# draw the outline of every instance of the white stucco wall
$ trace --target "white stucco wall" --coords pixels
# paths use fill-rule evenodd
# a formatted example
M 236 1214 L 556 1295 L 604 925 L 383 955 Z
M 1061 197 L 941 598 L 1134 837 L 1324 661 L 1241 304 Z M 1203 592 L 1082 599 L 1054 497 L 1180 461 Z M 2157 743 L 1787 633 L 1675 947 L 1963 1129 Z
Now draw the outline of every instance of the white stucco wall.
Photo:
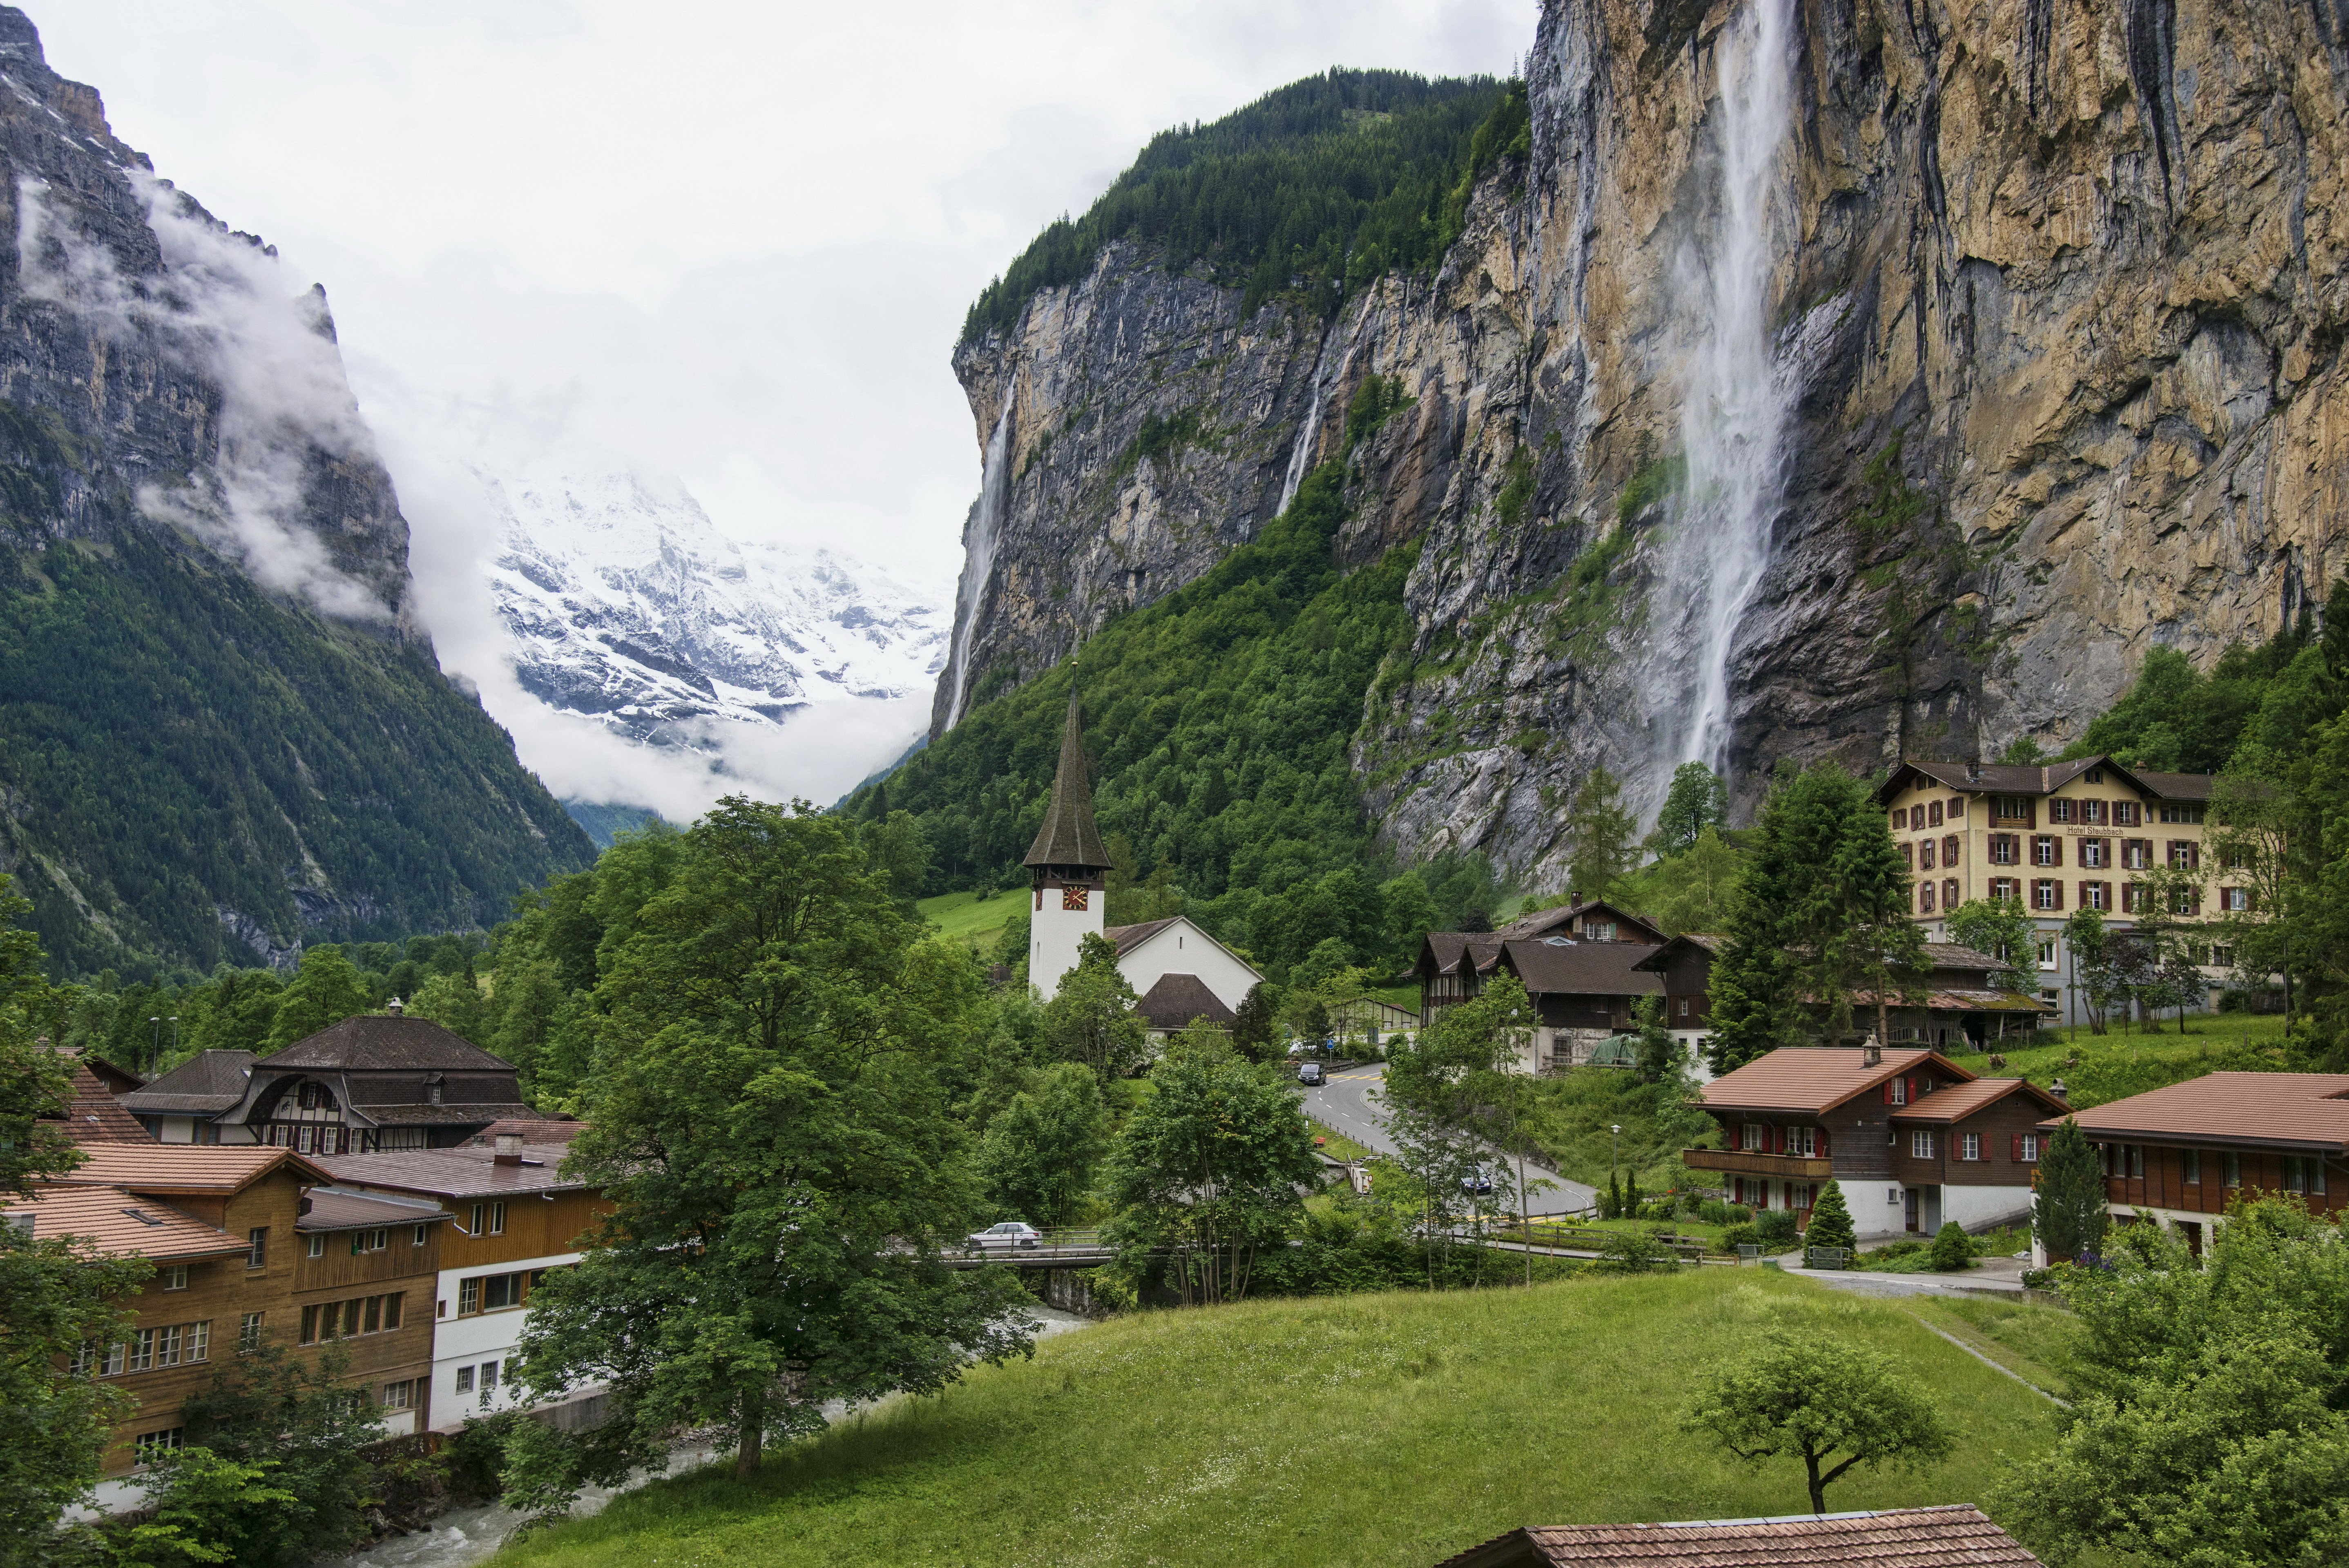
M 581 1259 L 578 1251 L 441 1271 L 438 1276 L 429 1415 L 433 1430 L 456 1431 L 468 1417 L 514 1407 L 517 1402 L 510 1393 L 507 1371 L 528 1314 L 528 1307 L 503 1308 L 463 1316 L 457 1316 L 460 1281 L 571 1264 Z M 460 1367 L 478 1367 L 486 1360 L 498 1362 L 498 1384 L 489 1398 L 484 1399 L 476 1370 L 475 1387 L 460 1394 L 455 1385 Z
M 1090 889 L 1085 910 L 1064 909 L 1061 889 L 1055 887 L 1043 889 L 1042 908 L 1032 909 L 1029 981 L 1040 995 L 1048 1000 L 1056 995 L 1061 979 L 1078 964 L 1083 937 L 1104 929 L 1106 894 L 1099 888 Z
M 1969 1231 L 1988 1230 L 2008 1221 L 2028 1221 L 2033 1203 L 2029 1186 L 2011 1186 L 1946 1185 L 1940 1189 L 1942 1222 L 1955 1221 Z
M 1256 971 L 1185 918 L 1181 917 L 1127 952 L 1119 961 L 1119 970 L 1138 996 L 1146 994 L 1160 979 L 1171 972 L 1195 975 L 1223 1003 L 1236 1012 L 1248 992 L 1262 978 Z

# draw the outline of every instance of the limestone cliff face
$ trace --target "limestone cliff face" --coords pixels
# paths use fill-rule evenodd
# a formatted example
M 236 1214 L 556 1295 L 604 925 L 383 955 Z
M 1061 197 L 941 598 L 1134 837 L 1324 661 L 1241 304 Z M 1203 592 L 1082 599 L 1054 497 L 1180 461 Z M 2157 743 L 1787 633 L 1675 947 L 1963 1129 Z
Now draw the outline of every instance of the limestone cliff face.
M 1766 303 L 1787 410 L 1764 561 L 1725 645 L 1723 757 L 1744 802 L 1775 758 L 1836 755 L 1865 768 L 1908 749 L 1982 755 L 2025 733 L 2058 744 L 2111 700 L 2153 642 L 2203 657 L 2274 631 L 2349 565 L 2349 0 L 1806 0 L 1787 12 L 1790 120 L 1768 204 Z M 1681 464 L 1723 213 L 1723 56 L 1763 0 L 1548 0 L 1527 65 L 1534 152 L 1479 190 L 1467 231 L 1433 279 L 1391 277 L 1321 324 L 1269 308 L 1242 324 L 1234 296 L 1114 252 L 1071 288 L 1039 294 L 1014 332 L 957 353 L 983 444 L 1011 391 L 1012 485 L 971 641 L 979 681 L 1032 675 L 1108 613 L 1177 587 L 1272 514 L 1298 459 L 1338 454 L 1346 400 L 1367 374 L 1398 377 L 1412 400 L 1351 455 L 1350 554 L 1423 535 L 1410 595 L 1420 642 L 1365 714 L 1355 752 L 1383 829 L 1407 852 L 1474 845 L 1540 882 L 1557 875 L 1564 799 L 1597 763 L 1629 776 L 1644 805 L 1696 744 L 1707 546 Z M 1167 462 L 1121 462 L 1143 426 L 1195 408 L 1208 431 Z M 1899 437 L 1900 459 L 1868 483 L 1862 470 Z

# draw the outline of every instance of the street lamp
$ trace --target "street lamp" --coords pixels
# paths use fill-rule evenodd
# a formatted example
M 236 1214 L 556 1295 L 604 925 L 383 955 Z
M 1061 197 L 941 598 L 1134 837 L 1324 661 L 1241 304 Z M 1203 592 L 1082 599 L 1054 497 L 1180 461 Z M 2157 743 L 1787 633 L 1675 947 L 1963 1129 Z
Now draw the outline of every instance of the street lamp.
M 1610 1125 L 1610 1191 L 1616 1190 L 1619 1162 L 1619 1136 L 1622 1127 L 1619 1125 Z

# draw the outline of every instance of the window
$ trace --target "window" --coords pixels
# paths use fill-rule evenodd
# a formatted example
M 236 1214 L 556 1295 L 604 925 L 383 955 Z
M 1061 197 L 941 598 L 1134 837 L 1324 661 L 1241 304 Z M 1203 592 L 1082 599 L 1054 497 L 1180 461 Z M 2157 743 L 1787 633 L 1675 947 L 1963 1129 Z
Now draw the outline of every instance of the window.
M 2061 845 L 2062 840 L 2053 836 L 2035 836 L 2032 841 L 2032 864 L 2042 867 L 2056 867 L 2063 864 Z
M 2044 878 L 2035 880 L 2033 885 L 2033 908 L 2041 910 L 2058 910 L 2064 907 L 2062 893 L 2063 884 L 2059 879 Z
M 473 1366 L 468 1365 L 458 1368 L 455 1375 L 454 1390 L 458 1393 L 471 1392 L 474 1386 L 475 1369 Z
M 2141 898 L 2140 884 L 2127 882 L 2121 885 L 2119 909 L 2122 913 L 2134 913 L 2139 909 Z
M 2101 799 L 2085 799 L 2078 802 L 2079 815 L 2078 820 L 2084 825 L 2099 826 L 2107 821 L 2106 803 Z M 2089 776 L 2090 782 L 2098 782 L 2093 772 Z
M 481 1303 L 483 1310 L 493 1310 L 519 1305 L 523 1303 L 524 1273 L 510 1273 L 487 1277 L 481 1281 Z
M 162 1289 L 166 1291 L 182 1291 L 188 1288 L 190 1273 L 189 1265 L 183 1264 L 168 1265 L 161 1271 Z
M 486 1205 L 477 1203 L 471 1206 L 468 1233 L 476 1237 L 485 1234 Z
M 1963 819 L 1965 812 L 1965 802 L 1962 796 L 1950 798 L 1947 814 L 1949 820 L 1954 822 Z
M 384 1384 L 380 1403 L 386 1410 L 400 1410 L 413 1408 L 416 1389 L 414 1380 L 403 1380 Z
M 2080 840 L 2078 850 L 2078 864 L 2084 867 L 2100 867 L 2109 864 L 2108 840 L 2101 837 L 2090 837 Z
M 264 1314 L 260 1312 L 250 1312 L 241 1314 L 237 1349 L 242 1353 L 254 1352 L 261 1348 L 264 1320 Z
M 385 1250 L 388 1243 L 388 1230 L 385 1228 L 351 1231 L 350 1249 L 353 1256 Z
M 2181 1153 L 2182 1181 L 2187 1184 L 2199 1185 L 2201 1179 L 2200 1171 L 2200 1155 L 2199 1150 L 2188 1149 Z
M 2075 822 L 2074 803 L 2067 799 L 2051 799 L 2049 803 L 2048 818 L 2051 824 L 2067 824 Z
M 191 1365 L 208 1361 L 210 1336 L 210 1320 L 204 1320 L 187 1325 L 184 1342 L 184 1360 Z
M 2053 938 L 2042 938 L 2037 944 L 2037 965 L 2043 969 L 2055 969 L 2058 964 L 2057 940 Z
M 303 1309 L 300 1344 L 311 1344 L 321 1340 L 396 1330 L 401 1325 L 404 1293 L 390 1293 L 336 1303 L 306 1305 Z
M 481 1281 L 477 1277 L 460 1281 L 458 1311 L 460 1316 L 479 1312 L 481 1308 Z
M 2202 824 L 2204 817 L 2204 807 L 2199 805 L 2182 804 L 2165 804 L 2159 808 L 2161 823 L 2169 824 Z
M 1897 1106 L 1908 1104 L 1907 1084 L 1905 1078 L 1894 1077 L 1885 1085 L 1886 1103 Z
M 2183 916 L 2199 916 L 2200 893 L 2199 888 L 2186 887 L 2172 889 L 2172 913 Z
M 133 1373 L 150 1370 L 153 1365 L 156 1330 L 151 1329 L 137 1330 L 128 1343 L 129 1353 L 127 1370 Z
M 1934 1158 L 1935 1135 L 1931 1130 L 1918 1129 L 1912 1130 L 1910 1150 L 1912 1158 L 1921 1159 Z
M 1919 908 L 1920 913 L 1930 914 L 1936 911 L 1936 891 L 1934 884 L 1929 880 L 1919 884 Z
M 267 1226 L 251 1229 L 248 1233 L 248 1269 L 260 1269 L 265 1267 L 266 1258 Z
M 1890 815 L 1890 826 L 1895 831 L 1905 831 L 1909 826 L 1909 814 L 1907 808 L 1894 808 Z
M 2214 967 L 2231 968 L 2235 963 L 2235 956 L 2231 946 L 2223 944 L 2214 944 L 2211 950 L 2211 961 Z
M 1960 884 L 1955 878 L 1944 880 L 1942 887 L 1943 905 L 1945 909 L 1955 909 L 1960 902 Z
M 310 1259 L 318 1259 L 324 1257 L 326 1246 L 326 1236 L 322 1233 L 314 1233 L 307 1238 L 305 1256 Z
M 480 1363 L 478 1382 L 481 1391 L 485 1395 L 494 1390 L 497 1386 L 500 1363 L 494 1359 Z
M 2192 840 L 2169 840 L 2166 844 L 2167 863 L 2172 869 L 2195 869 L 2199 865 L 2199 846 Z
M 1935 853 L 1936 846 L 1933 840 L 1926 839 L 1918 843 L 1918 866 L 1920 870 L 1933 870 L 1936 866 Z
M 2229 1152 L 2223 1156 L 2222 1170 L 2224 1185 L 2230 1189 L 2241 1187 L 2241 1177 L 2240 1154 Z
M 505 1229 L 507 1206 L 504 1201 L 497 1201 L 491 1204 L 489 1233 L 492 1235 L 503 1234 Z
M 2018 1163 L 2035 1164 L 2040 1158 L 2041 1147 L 2041 1137 L 2034 1133 L 2016 1135 L 2014 1138 L 2013 1158 Z
M 139 1435 L 134 1441 L 134 1465 L 149 1466 L 167 1453 L 180 1450 L 184 1445 L 184 1427 L 174 1428 Z
M 2114 825 L 2120 826 L 2134 826 L 2142 825 L 2143 817 L 2140 803 L 2132 801 L 2121 800 L 2113 802 L 2112 809 Z
M 2145 1173 L 2143 1146 L 2124 1146 L 2123 1151 L 2127 1158 L 2127 1174 L 2130 1179 L 2143 1179 Z
M 2016 865 L 2020 863 L 2022 840 L 2018 835 L 1994 834 L 1990 836 L 1988 848 L 1990 862 L 1994 865 Z
M 1598 941 L 1612 941 L 1616 940 L 1616 923 L 1611 921 L 1585 921 L 1584 926 L 1584 935 L 1587 940 Z
M 1995 877 L 1991 880 L 1991 898 L 1994 900 L 2020 902 L 2020 883 L 2017 878 Z
M 2110 884 L 2100 881 L 2083 881 L 2080 885 L 2080 907 L 2106 911 L 2111 908 Z
M 1899 846 L 1905 867 L 1912 871 L 1916 869 L 1917 862 L 1917 846 L 1912 842 L 1903 842 Z
M 1678 1016 L 1684 1019 L 1689 1018 L 1692 1014 L 1692 998 L 1683 996 L 1678 999 Z
M 2061 992 L 2055 989 L 2044 989 L 2039 993 L 2041 1001 L 2052 1007 L 2058 1005 L 2061 999 Z M 2026 1026 L 2035 1028 L 2035 1024 Z
M 78 1374 L 95 1376 L 119 1376 L 126 1370 L 126 1345 L 119 1344 L 102 1345 L 85 1344 L 77 1348 L 72 1369 Z
M 367 1297 L 365 1302 L 362 1332 L 370 1334 L 379 1332 L 382 1326 L 380 1320 L 380 1297 Z
M 1785 1153 L 1803 1158 L 1815 1158 L 1816 1146 L 1816 1128 L 1806 1126 L 1786 1128 Z
M 2094 784 L 2104 783 L 2103 774 L 2101 768 L 2091 768 L 2083 774 L 2084 782 Z
M 2028 796 L 1994 796 L 1992 800 L 1993 816 L 1997 821 L 2019 823 L 2029 826 L 2034 820 L 2032 801 Z
M 414 1225 L 411 1246 L 421 1247 L 427 1245 L 430 1228 L 427 1222 Z
M 2220 907 L 2222 911 L 2232 913 L 2248 912 L 2250 906 L 2249 888 L 2230 887 L 2220 889 Z
M 1982 1159 L 1981 1135 L 1977 1133 L 1966 1133 L 1960 1136 L 1959 1159 L 1966 1161 L 1978 1161 Z
M 1961 839 L 1956 836 L 1950 836 L 1941 840 L 1941 858 L 1944 868 L 1954 868 L 1958 867 L 1961 855 Z
M 1935 800 L 1928 804 L 1928 817 L 1925 826 L 1942 826 L 1944 819 L 1944 809 L 1942 801 Z

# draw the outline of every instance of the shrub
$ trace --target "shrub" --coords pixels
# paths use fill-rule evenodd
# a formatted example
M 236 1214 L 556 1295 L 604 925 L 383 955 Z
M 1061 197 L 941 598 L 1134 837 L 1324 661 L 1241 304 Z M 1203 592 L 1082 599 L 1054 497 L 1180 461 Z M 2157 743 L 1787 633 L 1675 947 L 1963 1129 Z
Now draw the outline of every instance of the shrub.
M 1754 1226 L 1749 1222 L 1731 1223 L 1725 1230 L 1723 1240 L 1723 1251 L 1733 1252 L 1740 1245 L 1760 1245 L 1760 1238 Z
M 482 1501 L 498 1498 L 502 1491 L 507 1438 L 513 1426 L 523 1417 L 518 1412 L 509 1411 L 487 1417 L 468 1417 L 460 1430 L 446 1441 L 440 1457 L 446 1462 L 448 1483 L 452 1490 Z
M 1947 1221 L 1937 1232 L 1930 1246 L 1933 1269 L 1942 1272 L 1961 1271 L 1971 1267 L 1975 1250 L 1972 1241 L 1956 1221 Z
M 1797 1229 L 1795 1216 L 1792 1211 L 1784 1210 L 1767 1210 L 1757 1213 L 1753 1223 L 1757 1240 L 1766 1246 L 1785 1247 L 1793 1245 L 1797 1238 Z
M 1617 1231 L 1609 1233 L 1603 1243 L 1598 1267 L 1611 1272 L 1648 1272 L 1655 1268 L 1674 1266 L 1677 1262 L 1677 1254 L 1647 1233 L 1633 1231 Z
M 1698 1219 L 1702 1222 L 1713 1225 L 1725 1225 L 1729 1223 L 1728 1205 L 1723 1199 L 1708 1199 L 1699 1203 L 1696 1210 Z

